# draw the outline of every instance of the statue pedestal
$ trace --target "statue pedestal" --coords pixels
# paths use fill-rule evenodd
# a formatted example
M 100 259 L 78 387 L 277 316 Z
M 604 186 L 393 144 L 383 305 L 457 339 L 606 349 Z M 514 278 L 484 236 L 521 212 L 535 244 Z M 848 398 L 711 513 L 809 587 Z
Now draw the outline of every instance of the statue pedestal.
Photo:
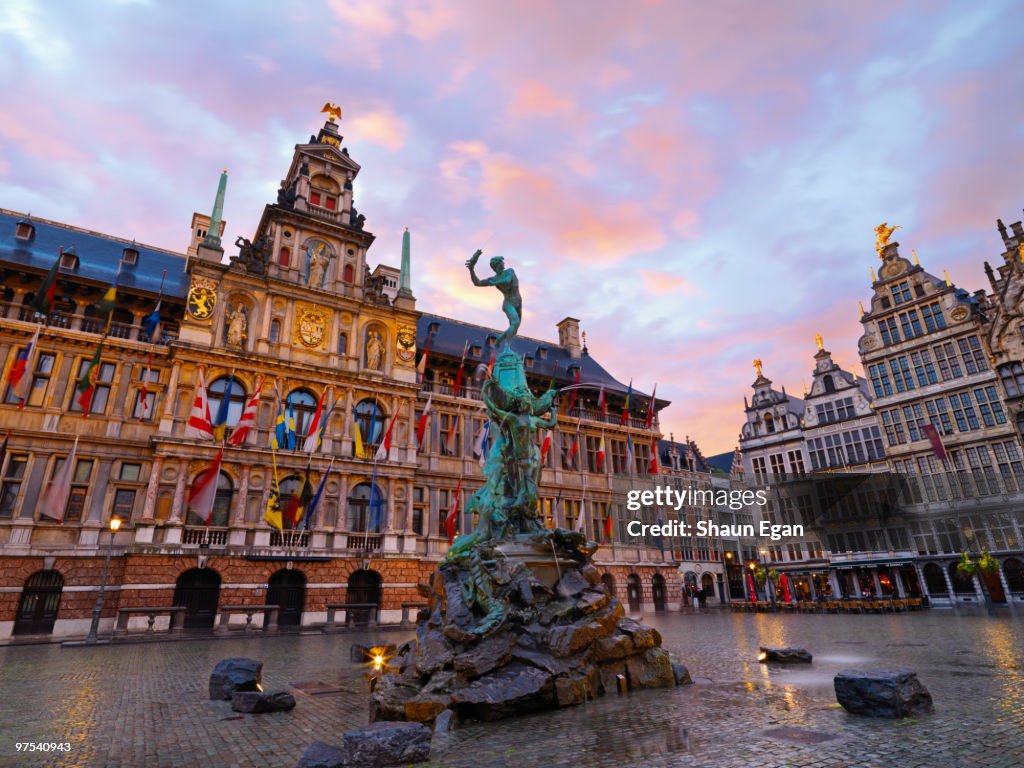
M 546 587 L 553 588 L 565 573 L 578 567 L 574 560 L 564 557 L 559 557 L 551 546 L 547 546 L 531 541 L 520 541 L 512 540 L 500 544 L 494 548 L 499 552 L 511 563 L 521 563 L 528 567 L 537 579 Z

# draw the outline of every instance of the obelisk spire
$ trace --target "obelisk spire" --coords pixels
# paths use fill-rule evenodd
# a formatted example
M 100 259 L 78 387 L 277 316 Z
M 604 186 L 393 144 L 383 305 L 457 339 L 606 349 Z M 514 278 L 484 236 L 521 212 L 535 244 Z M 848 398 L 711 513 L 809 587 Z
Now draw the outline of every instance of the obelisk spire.
M 410 233 L 407 226 L 403 235 L 401 264 L 400 277 L 400 284 L 398 292 L 398 296 L 407 297 L 411 298 L 413 295 L 411 287 L 411 252 Z
M 222 249 L 221 245 L 220 230 L 222 225 L 224 201 L 225 197 L 227 180 L 227 169 L 224 169 L 221 175 L 208 229 L 203 241 L 203 245 L 207 247 Z

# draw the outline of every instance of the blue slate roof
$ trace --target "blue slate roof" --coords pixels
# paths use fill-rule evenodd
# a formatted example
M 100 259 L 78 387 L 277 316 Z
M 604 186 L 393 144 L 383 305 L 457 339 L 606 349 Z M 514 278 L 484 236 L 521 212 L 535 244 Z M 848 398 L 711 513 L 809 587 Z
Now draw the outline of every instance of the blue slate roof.
M 570 367 L 579 366 L 581 370 L 580 382 L 624 396 L 628 389 L 627 385 L 617 380 L 587 353 L 576 359 L 571 357 L 567 349 L 557 344 L 516 335 L 511 342 L 511 349 L 519 355 L 533 357 L 532 368 L 527 370 L 527 376 L 554 380 L 563 386 L 573 383 L 574 375 L 569 373 Z M 460 360 L 465 343 L 469 341 L 470 349 L 467 353 L 467 362 L 489 364 L 493 350 L 487 343 L 488 336 L 498 337 L 501 331 L 432 314 L 422 314 L 417 325 L 417 347 L 421 350 L 425 347 L 430 326 L 435 322 L 438 326 L 431 339 L 431 357 L 435 354 Z M 638 404 L 649 401 L 649 395 L 633 388 L 633 413 L 639 412 Z M 657 406 L 659 410 L 669 405 L 670 401 L 657 398 Z M 480 346 L 480 355 L 472 356 L 473 345 Z M 546 358 L 542 359 L 538 351 L 541 347 L 546 350 Z
M 186 259 L 184 255 L 59 223 L 33 217 L 0 208 L 0 262 L 13 263 L 41 273 L 48 271 L 53 264 L 62 246 L 66 249 L 73 245 L 78 256 L 79 266 L 73 271 L 61 269 L 60 276 L 74 276 L 104 284 L 114 283 L 125 247 L 132 247 L 139 252 L 137 264 L 123 266 L 118 281 L 119 286 L 153 294 L 159 294 L 162 272 L 167 271 L 163 289 L 165 296 L 185 298 L 189 284 L 185 269 Z M 34 236 L 27 240 L 19 240 L 15 235 L 16 223 L 28 220 L 34 227 Z
M 711 467 L 727 475 L 731 473 L 735 451 L 726 452 L 705 458 L 706 463 Z

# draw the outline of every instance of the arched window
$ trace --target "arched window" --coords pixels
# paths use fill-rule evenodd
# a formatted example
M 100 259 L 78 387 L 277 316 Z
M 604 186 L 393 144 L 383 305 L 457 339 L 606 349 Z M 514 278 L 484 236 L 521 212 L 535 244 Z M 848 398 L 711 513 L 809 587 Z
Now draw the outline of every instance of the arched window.
M 270 324 L 269 339 L 270 342 L 278 342 L 280 338 L 281 324 L 278 319 L 272 319 Z
M 376 605 L 379 609 L 382 578 L 376 571 L 363 569 L 353 572 L 348 578 L 345 601 L 347 604 L 364 605 Z M 346 610 L 346 624 L 367 624 L 371 618 L 379 618 L 371 614 L 372 608 Z
M 19 603 L 12 634 L 50 634 L 53 630 L 59 607 L 64 580 L 59 572 L 52 570 L 41 570 L 31 575 L 25 582 Z
M 309 390 L 299 389 L 291 392 L 289 396 L 295 418 L 295 430 L 297 439 L 303 440 L 308 433 L 317 405 L 318 400 Z
M 222 577 L 215 571 L 208 568 L 193 568 L 182 573 L 176 581 L 173 605 L 186 608 L 184 623 L 186 628 L 212 628 L 216 616 Z
M 218 479 L 210 525 L 223 527 L 228 525 L 233 494 L 233 484 L 229 476 L 222 471 Z M 206 521 L 190 508 L 187 518 L 187 525 L 204 525 Z M 197 476 L 195 482 L 209 470 L 204 471 Z
M 627 579 L 627 600 L 630 611 L 639 611 L 641 603 L 641 582 L 638 574 L 630 574 Z
M 1003 562 L 1003 571 L 1009 590 L 1013 593 L 1024 593 L 1024 566 L 1020 560 L 1015 558 L 1009 558 Z
M 322 207 L 333 211 L 338 209 L 338 203 L 340 188 L 337 182 L 333 179 L 325 175 L 319 174 L 312 177 L 310 184 L 310 190 L 309 203 L 312 205 Z
M 666 609 L 665 592 L 665 579 L 659 574 L 655 574 L 652 578 L 651 586 L 652 592 L 652 600 L 655 611 L 663 611 Z
M 279 500 L 282 517 L 282 526 L 286 531 L 302 526 L 302 520 L 296 525 L 294 518 L 296 509 L 301 501 L 300 497 L 303 483 L 303 475 L 293 475 L 287 477 L 280 482 L 279 488 L 280 496 Z
M 973 579 L 965 575 L 960 571 L 958 562 L 954 562 L 949 565 L 949 572 L 955 594 L 975 594 Z
M 940 566 L 935 563 L 929 563 L 924 566 L 923 572 L 925 583 L 928 593 L 934 596 L 947 596 L 947 585 Z
M 245 406 L 246 394 L 244 387 L 237 378 L 226 376 L 217 379 L 208 386 L 208 399 L 211 417 L 215 424 L 220 423 L 221 408 L 230 382 L 230 393 L 228 398 L 226 419 L 225 424 L 230 427 L 234 427 L 237 423 Z
M 766 413 L 764 416 L 764 420 L 765 428 L 767 433 L 774 433 L 775 429 L 775 423 L 772 414 Z
M 355 417 L 359 427 L 361 437 L 365 446 L 377 446 L 382 438 L 384 430 L 386 415 L 374 399 L 364 399 L 357 404 L 355 411 Z
M 290 260 L 291 252 L 288 247 L 282 247 L 279 252 L 279 265 L 286 268 L 290 266 Z
M 338 354 L 342 355 L 346 355 L 348 352 L 348 338 L 346 333 L 340 333 L 338 339 Z
M 344 282 L 348 283 L 352 283 L 354 280 L 354 269 L 353 265 L 348 263 L 344 265 L 343 274 L 343 278 Z
M 373 486 L 369 483 L 364 482 L 357 485 L 352 489 L 347 501 L 348 512 L 347 525 L 348 530 L 352 532 L 378 532 L 383 528 L 386 509 L 384 496 L 379 486 Z

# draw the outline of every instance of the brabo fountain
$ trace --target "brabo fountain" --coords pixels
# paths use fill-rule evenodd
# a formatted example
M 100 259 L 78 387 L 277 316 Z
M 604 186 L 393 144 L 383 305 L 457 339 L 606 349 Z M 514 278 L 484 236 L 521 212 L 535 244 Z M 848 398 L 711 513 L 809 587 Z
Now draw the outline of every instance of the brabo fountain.
M 686 675 L 684 667 L 674 667 L 657 631 L 625 616 L 619 600 L 608 591 L 590 557 L 597 547 L 578 531 L 545 528 L 537 512 L 540 455 L 535 431 L 554 426 L 558 417 L 555 389 L 535 397 L 527 386 L 523 360 L 507 344 L 520 325 L 521 307 L 517 277 L 498 257 L 491 260 L 495 275 L 481 280 L 474 274 L 479 251 L 466 263 L 475 285 L 496 285 L 504 296 L 503 308 L 510 326 L 499 339 L 494 373 L 483 382 L 482 395 L 491 423 L 492 442 L 483 468 L 484 484 L 470 499 L 467 510 L 479 519 L 475 530 L 458 538 L 424 591 L 429 602 L 418 621 L 416 638 L 401 648 L 372 694 L 371 719 L 430 722 L 447 709 L 464 719 L 493 720 L 533 710 L 583 703 L 589 697 L 616 690 L 671 686 Z

